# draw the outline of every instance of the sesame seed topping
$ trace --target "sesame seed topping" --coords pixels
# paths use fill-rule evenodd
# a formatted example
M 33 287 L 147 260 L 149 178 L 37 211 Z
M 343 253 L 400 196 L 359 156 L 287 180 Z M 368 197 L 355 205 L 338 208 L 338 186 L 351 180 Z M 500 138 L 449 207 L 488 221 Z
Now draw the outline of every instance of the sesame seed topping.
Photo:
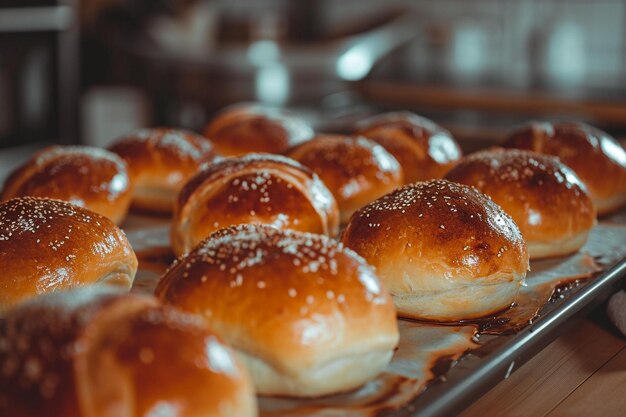
M 363 301 L 374 304 L 384 302 L 386 294 L 382 290 L 374 271 L 355 253 L 338 242 L 326 236 L 287 230 L 280 230 L 264 225 L 239 225 L 220 230 L 209 237 L 168 271 L 159 283 L 156 294 L 165 294 L 168 287 L 180 280 L 191 279 L 199 283 L 205 283 L 212 293 L 223 287 L 229 295 L 224 297 L 235 297 L 238 291 L 273 291 L 271 297 L 293 298 L 296 305 L 311 305 L 322 302 L 341 303 L 348 302 L 348 297 L 356 297 Z M 348 281 L 355 282 L 360 289 L 357 296 L 352 290 L 343 291 L 342 295 L 335 295 Z M 189 277 L 185 277 L 186 265 L 191 265 Z M 200 279 L 207 274 L 210 280 Z M 353 288 L 351 283 L 347 288 Z M 340 267 L 343 273 L 339 274 Z

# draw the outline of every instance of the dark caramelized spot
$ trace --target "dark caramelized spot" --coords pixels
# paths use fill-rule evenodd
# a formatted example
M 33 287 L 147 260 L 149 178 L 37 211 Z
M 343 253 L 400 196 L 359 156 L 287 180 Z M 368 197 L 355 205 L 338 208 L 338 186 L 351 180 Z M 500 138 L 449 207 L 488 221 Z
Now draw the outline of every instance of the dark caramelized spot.
M 509 216 L 486 196 L 473 188 L 443 180 L 434 180 L 409 185 L 395 191 L 366 206 L 355 213 L 344 233 L 343 241 L 371 262 L 384 262 L 380 257 L 390 258 L 401 257 L 404 251 L 420 259 L 440 259 L 447 265 L 474 271 L 479 276 L 487 276 L 502 269 L 503 259 L 509 259 L 516 271 L 522 263 L 519 259 L 527 259 L 525 246 L 518 228 Z
M 620 193 L 626 193 L 626 152 L 620 143 L 608 134 L 598 129 L 583 123 L 571 122 L 531 122 L 516 129 L 508 136 L 503 145 L 508 148 L 519 148 L 556 156 L 566 165 L 576 172 L 589 191 L 594 200 L 609 199 Z M 598 204 L 599 211 L 603 212 L 604 208 Z
M 526 239 L 530 241 L 548 241 L 576 234 L 593 226 L 595 217 L 595 213 L 592 202 L 587 193 L 586 188 L 574 172 L 554 157 L 529 151 L 512 149 L 494 149 L 475 153 L 466 157 L 446 175 L 446 179 L 475 187 L 489 196 L 513 217 Z

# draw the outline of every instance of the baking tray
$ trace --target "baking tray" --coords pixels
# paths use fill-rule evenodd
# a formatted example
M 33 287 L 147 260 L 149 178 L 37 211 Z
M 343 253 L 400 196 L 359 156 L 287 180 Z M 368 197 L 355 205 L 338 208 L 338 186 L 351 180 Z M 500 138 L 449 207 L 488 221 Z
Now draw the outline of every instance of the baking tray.
M 442 327 L 452 343 L 465 350 L 455 355 L 439 355 L 439 361 L 430 361 L 434 372 L 421 381 L 403 386 L 409 393 L 398 402 L 361 410 L 319 406 L 320 402 L 351 400 L 355 393 L 309 401 L 297 401 L 269 398 L 260 399 L 262 416 L 321 415 L 329 416 L 346 415 L 415 416 L 450 416 L 458 413 L 494 386 L 517 370 L 527 361 L 575 323 L 575 318 L 607 299 L 620 285 L 626 277 L 626 210 L 602 220 L 592 233 L 590 241 L 579 254 L 547 261 L 531 262 L 530 280 L 539 274 L 562 275 L 566 278 L 577 277 L 585 260 L 593 259 L 599 268 L 582 268 L 591 278 L 581 281 L 566 279 L 567 286 L 542 307 L 538 317 L 529 325 L 512 334 L 502 335 L 482 335 L 478 338 L 479 346 L 473 343 L 472 334 L 461 331 L 456 334 L 449 332 L 450 327 Z M 166 219 L 132 215 L 123 227 L 140 256 L 140 269 L 132 291 L 150 292 L 163 269 L 172 259 L 169 249 L 169 225 Z M 410 330 L 422 329 L 420 323 L 401 320 L 402 345 L 404 350 L 418 350 L 412 343 Z M 267 411 L 269 406 L 291 402 L 302 406 L 296 413 Z M 394 365 L 404 369 L 414 366 L 410 360 Z M 2 153 L 0 157 L 1 167 L 8 159 L 9 153 Z M 468 325 L 456 328 L 468 330 Z M 414 357 L 420 361 L 424 357 Z
M 298 400 L 282 398 L 260 398 L 261 416 L 273 417 L 330 416 L 449 416 L 458 413 L 502 380 L 506 378 L 568 328 L 574 318 L 603 301 L 615 291 L 626 274 L 626 211 L 603 220 L 592 230 L 589 240 L 580 252 L 569 256 L 546 260 L 532 261 L 525 294 L 539 294 L 538 316 L 529 325 L 527 321 L 515 324 L 515 309 L 493 318 L 454 326 L 435 325 L 400 319 L 401 343 L 389 368 L 375 380 L 358 390 L 350 393 L 309 400 Z M 159 275 L 173 258 L 168 248 L 169 226 L 166 220 L 133 216 L 125 226 L 130 240 L 140 259 L 140 268 L 133 291 L 151 292 Z M 507 314 L 513 318 L 508 322 L 499 322 Z

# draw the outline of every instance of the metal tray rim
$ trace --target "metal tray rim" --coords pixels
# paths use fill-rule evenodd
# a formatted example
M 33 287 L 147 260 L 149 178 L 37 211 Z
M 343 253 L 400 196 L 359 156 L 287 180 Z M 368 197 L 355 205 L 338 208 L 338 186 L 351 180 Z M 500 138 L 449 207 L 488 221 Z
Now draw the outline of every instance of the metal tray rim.
M 517 333 L 508 341 L 497 348 L 485 358 L 484 362 L 459 379 L 448 381 L 444 384 L 432 384 L 425 392 L 402 409 L 394 412 L 393 416 L 432 417 L 440 417 L 456 415 L 520 367 L 561 334 L 576 317 L 607 299 L 626 275 L 626 256 L 610 268 L 601 273 L 569 298 L 564 304 L 551 311 Z

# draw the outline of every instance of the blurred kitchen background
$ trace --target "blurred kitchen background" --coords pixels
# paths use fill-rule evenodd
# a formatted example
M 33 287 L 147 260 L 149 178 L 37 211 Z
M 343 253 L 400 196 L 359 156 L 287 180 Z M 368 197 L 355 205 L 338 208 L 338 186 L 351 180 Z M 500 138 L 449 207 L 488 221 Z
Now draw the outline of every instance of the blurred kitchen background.
M 104 144 L 137 126 L 170 125 L 201 131 L 208 119 L 223 106 L 242 101 L 257 101 L 300 111 L 321 131 L 347 131 L 358 118 L 389 109 L 410 109 L 434 119 L 454 132 L 468 150 L 496 139 L 511 126 L 531 118 L 574 118 L 590 122 L 621 136 L 626 130 L 626 0 L 353 0 L 0 0 L 0 148 L 46 142 Z

